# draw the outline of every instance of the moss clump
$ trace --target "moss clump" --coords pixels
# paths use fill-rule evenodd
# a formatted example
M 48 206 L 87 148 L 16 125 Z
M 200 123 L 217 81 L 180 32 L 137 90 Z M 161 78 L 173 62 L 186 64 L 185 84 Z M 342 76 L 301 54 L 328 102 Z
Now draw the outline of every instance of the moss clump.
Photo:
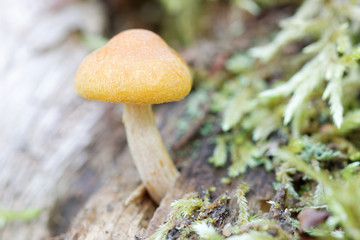
M 235 239 L 271 239 L 275 237 L 267 230 L 276 228 L 277 238 L 290 239 L 308 234 L 325 239 L 359 239 L 359 226 L 356 219 L 360 219 L 360 211 L 358 206 L 360 177 L 360 144 L 359 139 L 360 115 L 359 86 L 360 71 L 358 62 L 360 58 L 359 17 L 360 5 L 355 1 L 321 0 L 304 0 L 294 15 L 280 22 L 280 30 L 271 42 L 264 46 L 254 46 L 248 50 L 234 53 L 225 64 L 224 79 L 211 86 L 211 95 L 203 95 L 210 104 L 210 111 L 206 113 L 205 119 L 216 118 L 211 124 L 211 130 L 203 125 L 204 132 L 211 132 L 215 147 L 209 162 L 218 168 L 228 167 L 228 176 L 221 181 L 228 183 L 251 168 L 262 165 L 269 171 L 274 171 L 276 176 L 275 188 L 277 195 L 272 199 L 270 212 L 255 220 L 247 215 L 245 191 L 238 196 L 245 212 L 237 215 L 237 219 L 230 222 L 233 230 L 232 234 L 238 234 Z M 196 234 L 203 239 L 226 239 L 220 228 L 212 222 L 212 218 L 197 219 L 198 215 L 210 206 L 209 200 L 197 198 L 202 203 L 186 217 L 189 223 L 181 228 L 180 232 L 186 234 Z M 321 224 L 310 229 L 301 229 L 296 216 L 306 207 L 321 209 L 331 212 L 331 216 Z M 239 6 L 255 14 L 260 11 L 258 1 L 232 1 Z M 169 220 L 170 224 L 161 236 L 166 236 L 176 222 Z M 262 36 L 255 40 L 263 40 L 269 36 Z M 169 219 L 176 219 L 176 215 L 170 215 Z M 291 48 L 290 54 L 286 48 Z
M 231 198 L 227 194 L 222 195 L 212 202 L 208 201 L 208 195 L 205 195 L 201 198 L 195 193 L 183 196 L 185 197 L 170 204 L 172 209 L 167 218 L 166 223 L 159 227 L 155 234 L 148 239 L 185 239 L 197 236 L 201 239 L 210 240 L 217 239 L 221 240 L 230 239 L 251 239 L 248 237 L 255 237 L 252 239 L 293 239 L 290 235 L 281 229 L 281 227 L 274 221 L 253 216 L 250 216 L 249 210 L 245 194 L 249 191 L 249 187 L 244 183 L 237 188 L 234 198 L 236 197 L 239 210 L 236 216 L 230 215 L 230 202 Z

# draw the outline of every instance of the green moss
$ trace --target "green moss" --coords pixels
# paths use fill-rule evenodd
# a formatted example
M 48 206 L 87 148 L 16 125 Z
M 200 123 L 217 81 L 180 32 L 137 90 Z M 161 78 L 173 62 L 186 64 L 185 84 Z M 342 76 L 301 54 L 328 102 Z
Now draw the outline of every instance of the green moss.
M 196 234 L 201 239 L 207 240 L 244 239 L 278 239 L 282 240 L 292 239 L 291 236 L 281 229 L 279 225 L 275 222 L 264 219 L 258 217 L 250 216 L 248 204 L 245 195 L 249 190 L 249 188 L 244 182 L 236 190 L 236 197 L 239 208 L 237 220 L 232 226 L 232 236 L 227 238 L 222 234 L 222 228 L 218 228 L 218 222 L 226 221 L 223 218 L 215 220 L 210 213 L 214 214 L 217 210 L 224 206 L 228 206 L 230 202 L 230 197 L 225 194 L 222 195 L 213 202 L 209 202 L 207 197 L 200 198 L 196 196 L 198 194 L 185 195 L 184 198 L 173 202 L 171 205 L 172 210 L 168 216 L 166 223 L 159 227 L 155 234 L 148 239 L 166 239 L 167 235 L 171 229 L 176 228 L 180 234 L 180 239 L 186 239 Z M 274 230 L 274 234 L 270 235 L 271 230 Z
M 284 217 L 291 229 L 299 229 L 296 214 L 306 207 L 328 209 L 333 214 L 325 223 L 307 231 L 311 234 L 326 239 L 358 239 L 360 227 L 356 219 L 360 219 L 360 211 L 358 206 L 360 178 L 360 143 L 359 139 L 360 115 L 360 102 L 358 97 L 360 88 L 360 69 L 358 64 L 360 57 L 359 19 L 355 12 L 360 11 L 360 7 L 356 1 L 318 0 L 304 0 L 294 15 L 280 22 L 280 30 L 269 44 L 262 46 L 255 46 L 247 51 L 235 51 L 225 64 L 226 69 L 217 83 L 211 85 L 211 91 L 205 88 L 201 90 L 205 83 L 200 84 L 198 89 L 193 93 L 186 111 L 193 119 L 205 119 L 193 144 L 200 147 L 203 139 L 215 147 L 208 161 L 218 168 L 228 167 L 228 176 L 221 179 L 222 184 L 229 184 L 237 177 L 246 173 L 247 169 L 262 166 L 276 175 L 274 187 L 278 192 L 285 191 L 284 199 L 270 201 L 272 209 L 283 212 L 288 211 L 289 215 Z M 238 203 L 242 213 L 238 213 L 236 223 L 232 226 L 237 239 L 274 239 L 267 231 L 274 228 L 280 235 L 279 239 L 290 239 L 298 237 L 298 233 L 291 234 L 274 218 L 264 219 L 260 216 L 253 220 L 248 209 L 245 195 L 246 191 L 242 189 L 237 192 Z M 180 206 L 174 205 L 182 214 L 169 215 L 169 224 L 162 228 L 163 237 L 174 225 L 173 218 L 184 218 L 192 223 L 181 228 L 182 236 L 196 234 L 203 239 L 226 239 L 211 217 L 207 217 L 203 214 L 214 205 L 206 198 L 196 198 L 199 206 L 180 210 Z M 261 1 L 234 1 L 233 4 L 256 15 L 261 9 Z M 298 48 L 294 53 L 285 55 L 281 50 L 290 44 L 294 48 Z M 204 103 L 210 105 L 210 112 L 199 112 Z M 270 33 L 260 38 L 269 40 Z M 217 199 L 224 204 L 227 197 Z M 210 81 L 203 77 L 202 82 Z M 183 205 L 186 201 L 177 203 Z M 305 42 L 308 46 L 302 47 Z

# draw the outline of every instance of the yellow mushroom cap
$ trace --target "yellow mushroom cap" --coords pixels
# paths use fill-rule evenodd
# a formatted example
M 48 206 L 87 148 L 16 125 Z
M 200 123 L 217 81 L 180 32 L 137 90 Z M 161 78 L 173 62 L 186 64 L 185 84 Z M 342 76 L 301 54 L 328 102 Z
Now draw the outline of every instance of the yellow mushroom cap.
M 79 95 L 87 99 L 121 103 L 130 103 L 153 104 L 166 102 L 177 101 L 185 97 L 191 89 L 192 81 L 189 69 L 185 61 L 156 34 L 147 30 L 135 29 L 121 32 L 110 40 L 105 46 L 95 51 L 85 58 L 79 68 L 75 77 L 75 89 Z

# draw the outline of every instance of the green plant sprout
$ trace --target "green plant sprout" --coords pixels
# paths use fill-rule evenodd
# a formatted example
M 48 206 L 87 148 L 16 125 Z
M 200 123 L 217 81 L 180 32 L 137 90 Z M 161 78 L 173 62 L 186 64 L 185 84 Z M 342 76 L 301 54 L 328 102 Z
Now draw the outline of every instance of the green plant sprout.
M 239 208 L 239 214 L 238 219 L 236 223 L 237 226 L 241 226 L 249 222 L 250 216 L 247 199 L 246 199 L 245 195 L 249 190 L 249 186 L 246 184 L 244 183 L 239 186 L 238 187 L 236 191 L 236 196 Z
M 182 217 L 185 218 L 191 218 L 194 211 L 201 209 L 206 207 L 209 203 L 207 199 L 202 199 L 198 198 L 195 194 L 188 194 L 182 199 L 175 201 L 171 204 L 171 209 L 172 209 L 167 218 L 167 219 L 166 223 L 162 225 L 157 229 L 156 233 L 152 235 L 149 239 L 150 240 L 158 240 L 165 239 L 166 236 L 170 230 L 176 226 L 176 220 Z
M 7 222 L 18 221 L 28 221 L 33 219 L 37 217 L 41 212 L 39 209 L 34 208 L 30 208 L 23 210 L 19 211 L 11 210 L 3 208 L 0 208 L 0 228 L 6 224 Z

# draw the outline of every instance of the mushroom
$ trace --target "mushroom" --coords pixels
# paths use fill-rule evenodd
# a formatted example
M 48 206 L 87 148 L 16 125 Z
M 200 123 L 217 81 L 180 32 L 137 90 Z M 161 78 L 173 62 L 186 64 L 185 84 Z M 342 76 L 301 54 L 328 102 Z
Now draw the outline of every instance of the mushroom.
M 124 103 L 123 121 L 125 125 L 128 144 L 135 164 L 145 187 L 154 201 L 159 203 L 169 189 L 173 184 L 178 172 L 164 146 L 163 142 L 156 125 L 151 105 L 181 100 L 190 92 L 192 81 L 191 75 L 188 67 L 184 60 L 157 35 L 150 31 L 141 29 L 125 30 L 115 36 L 103 47 L 90 54 L 81 64 L 75 77 L 75 89 L 79 95 L 87 99 L 118 103 Z

